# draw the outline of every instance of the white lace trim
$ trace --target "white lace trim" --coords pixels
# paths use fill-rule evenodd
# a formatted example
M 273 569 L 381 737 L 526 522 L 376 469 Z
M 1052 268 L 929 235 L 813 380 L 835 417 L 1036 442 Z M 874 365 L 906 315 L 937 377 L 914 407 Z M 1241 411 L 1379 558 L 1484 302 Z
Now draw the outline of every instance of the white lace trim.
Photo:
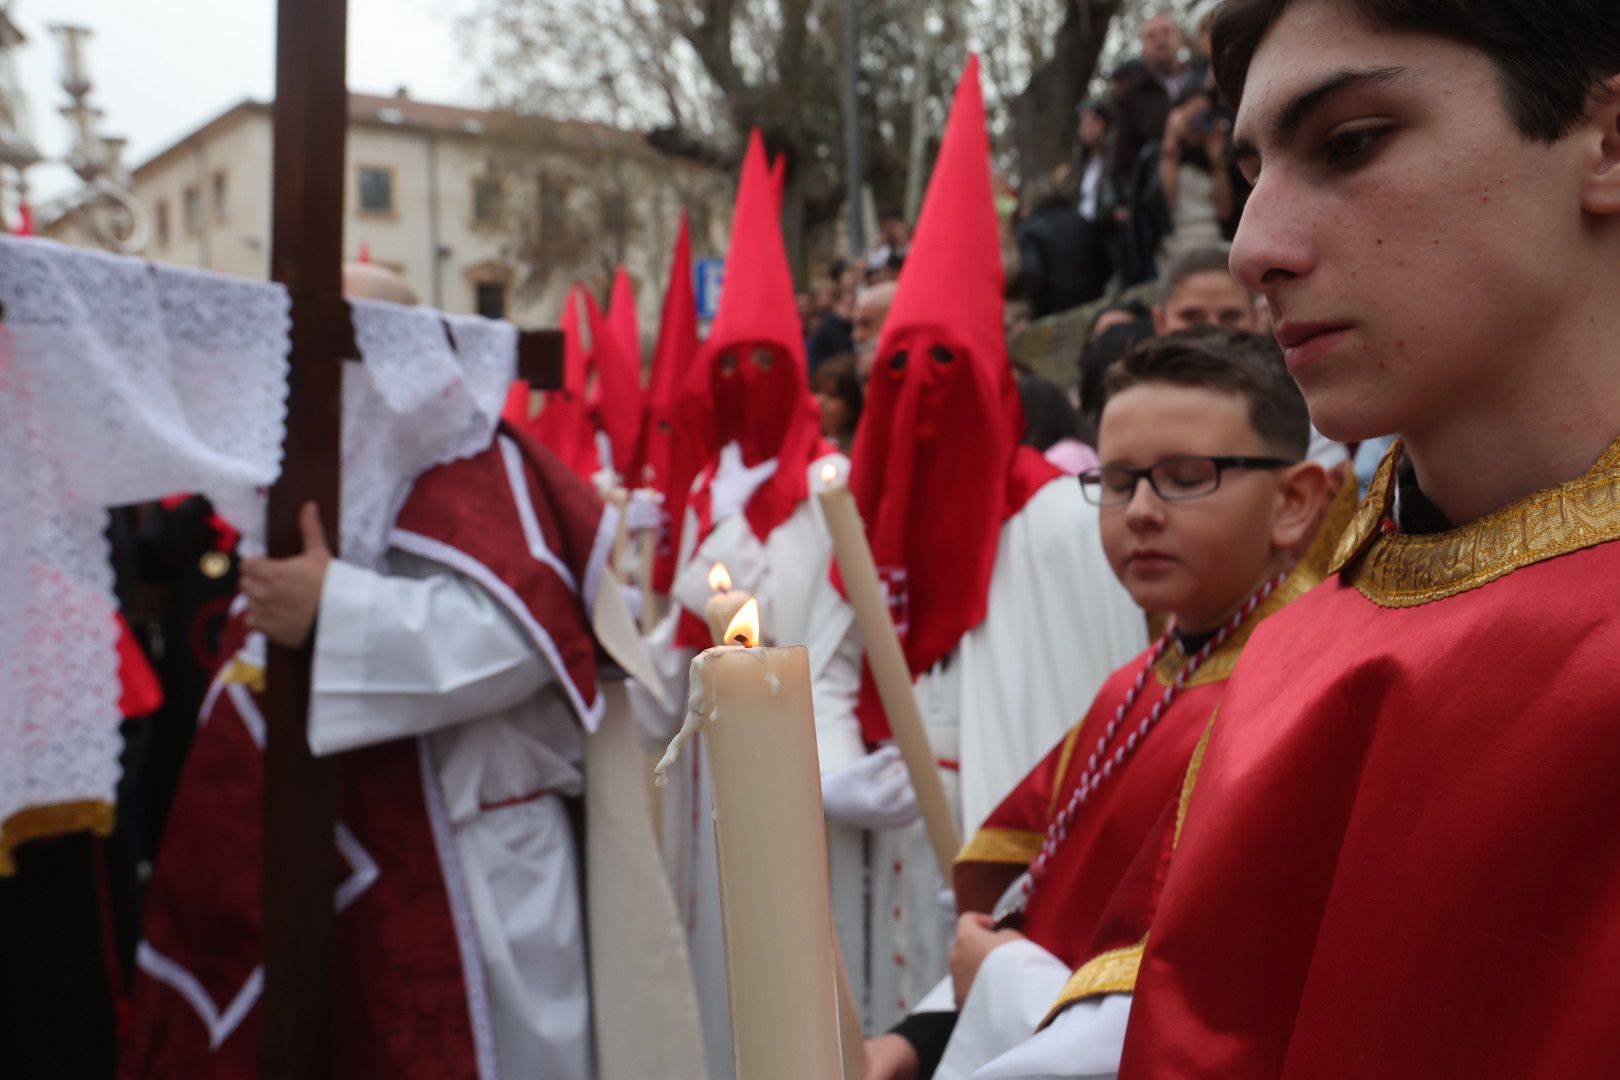
M 344 376 L 342 558 L 373 570 L 381 569 L 390 531 L 413 482 L 427 469 L 476 454 L 489 446 L 516 369 L 517 329 L 510 324 L 471 316 L 445 317 L 435 310 L 367 300 L 351 300 L 356 341 L 364 363 L 346 365 Z
M 289 321 L 288 295 L 280 287 L 201 272 L 149 266 L 144 261 L 67 247 L 49 241 L 0 236 L 0 301 L 6 313 L 0 336 L 0 609 L 0 823 L 26 807 L 85 800 L 113 801 L 118 771 L 119 681 L 106 508 L 189 490 L 204 493 L 251 547 L 263 538 L 261 490 L 278 476 L 284 427 Z

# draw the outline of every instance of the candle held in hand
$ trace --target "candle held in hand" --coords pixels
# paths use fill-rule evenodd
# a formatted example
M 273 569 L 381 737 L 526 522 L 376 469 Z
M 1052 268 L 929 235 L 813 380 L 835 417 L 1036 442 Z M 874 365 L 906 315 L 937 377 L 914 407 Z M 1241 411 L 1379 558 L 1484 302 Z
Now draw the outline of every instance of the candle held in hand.
M 841 1075 L 832 921 L 807 649 L 801 646 L 758 649 L 758 606 L 750 599 L 720 631 L 737 642 L 704 651 L 691 664 L 692 694 L 684 733 L 700 728 L 713 783 L 714 821 L 736 1073 L 739 1080 L 820 1080 Z

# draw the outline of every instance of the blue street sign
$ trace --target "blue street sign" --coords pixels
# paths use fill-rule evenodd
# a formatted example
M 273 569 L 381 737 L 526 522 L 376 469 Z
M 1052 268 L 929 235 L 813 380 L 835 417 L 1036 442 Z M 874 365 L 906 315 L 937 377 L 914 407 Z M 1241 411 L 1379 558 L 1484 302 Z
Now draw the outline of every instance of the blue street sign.
M 723 258 L 698 258 L 693 261 L 694 287 L 698 319 L 706 321 L 712 320 L 717 313 L 723 279 L 724 263 Z

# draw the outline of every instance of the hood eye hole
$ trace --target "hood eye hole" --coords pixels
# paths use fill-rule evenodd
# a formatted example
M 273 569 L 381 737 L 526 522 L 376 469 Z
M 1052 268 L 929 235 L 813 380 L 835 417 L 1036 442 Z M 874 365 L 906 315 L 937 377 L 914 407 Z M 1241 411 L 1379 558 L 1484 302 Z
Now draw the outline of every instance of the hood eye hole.
M 954 353 L 949 349 L 943 346 L 935 345 L 930 350 L 930 356 L 936 361 L 940 363 L 951 363 L 954 359 Z
M 895 371 L 900 371 L 905 367 L 908 361 L 908 353 L 903 350 L 896 353 L 890 358 L 889 363 L 890 368 Z

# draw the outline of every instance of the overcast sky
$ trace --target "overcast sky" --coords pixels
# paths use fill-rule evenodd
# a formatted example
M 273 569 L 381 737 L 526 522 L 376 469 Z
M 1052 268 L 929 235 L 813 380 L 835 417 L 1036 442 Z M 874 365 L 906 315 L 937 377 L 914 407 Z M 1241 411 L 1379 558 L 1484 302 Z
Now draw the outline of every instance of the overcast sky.
M 47 25 L 67 21 L 92 28 L 86 62 L 94 87 L 90 100 L 104 111 L 103 132 L 129 137 L 128 162 L 138 164 L 245 97 L 269 101 L 273 88 L 275 0 L 9 0 L 10 14 L 30 40 L 19 51 L 18 68 L 31 111 L 36 144 L 49 157 L 62 157 L 68 146 L 67 126 L 57 109 L 68 101 L 59 84 L 62 72 L 59 44 Z M 469 0 L 349 0 L 348 78 L 351 90 L 388 94 L 404 84 L 417 99 L 476 105 L 475 72 L 459 58 L 453 21 Z M 64 167 L 41 167 L 29 173 L 36 202 L 76 180 Z

